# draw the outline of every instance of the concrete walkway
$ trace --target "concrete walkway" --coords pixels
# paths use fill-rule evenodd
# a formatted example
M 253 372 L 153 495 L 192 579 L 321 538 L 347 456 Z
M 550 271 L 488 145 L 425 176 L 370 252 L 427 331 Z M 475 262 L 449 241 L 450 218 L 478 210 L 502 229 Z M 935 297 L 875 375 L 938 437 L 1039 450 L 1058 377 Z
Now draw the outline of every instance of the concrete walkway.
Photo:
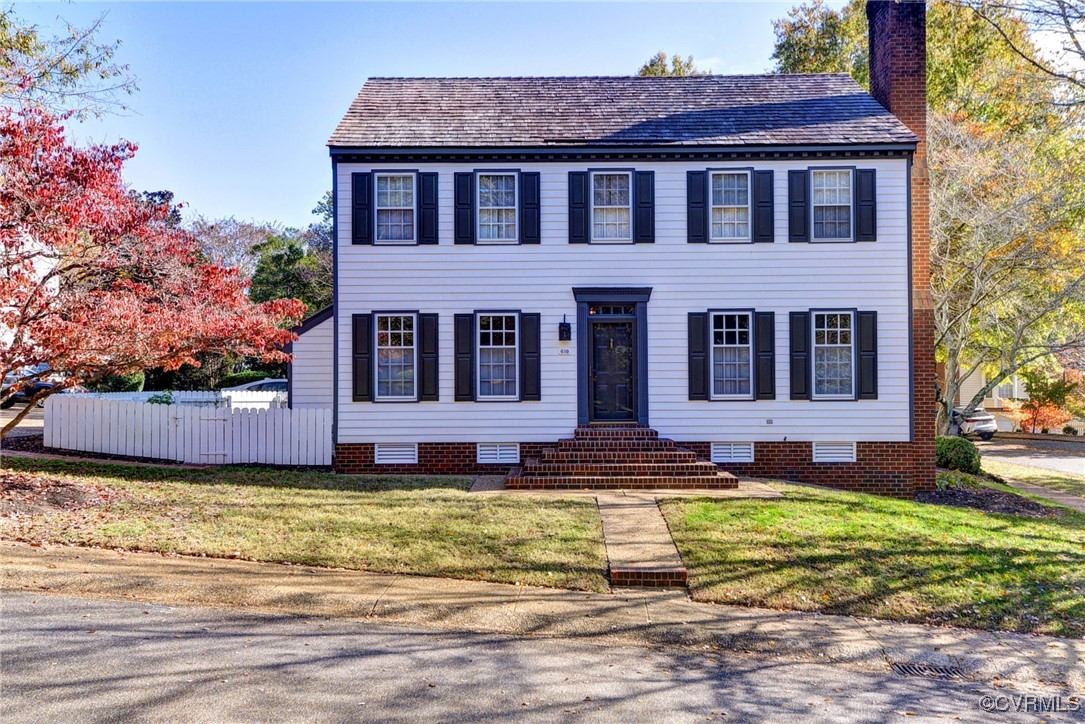
M 537 637 L 560 637 L 661 648 L 672 647 L 704 653 L 717 650 L 756 654 L 771 661 L 834 663 L 856 671 L 887 672 L 893 663 L 956 667 L 967 679 L 1056 684 L 1080 695 L 1085 691 L 1085 641 L 923 626 L 834 616 L 794 613 L 694 603 L 682 592 L 639 589 L 603 594 L 270 564 L 62 547 L 39 548 L 12 542 L 0 542 L 0 588 L 168 604 L 187 604 L 270 611 L 292 615 L 379 621 L 426 627 Z
M 1007 485 L 1023 492 L 1044 498 L 1081 512 L 1085 512 L 1085 499 L 1066 492 L 1025 482 L 1008 479 L 1004 479 Z
M 654 496 L 634 493 L 600 493 L 597 498 L 609 564 L 611 586 L 686 587 L 687 571 L 682 561 Z

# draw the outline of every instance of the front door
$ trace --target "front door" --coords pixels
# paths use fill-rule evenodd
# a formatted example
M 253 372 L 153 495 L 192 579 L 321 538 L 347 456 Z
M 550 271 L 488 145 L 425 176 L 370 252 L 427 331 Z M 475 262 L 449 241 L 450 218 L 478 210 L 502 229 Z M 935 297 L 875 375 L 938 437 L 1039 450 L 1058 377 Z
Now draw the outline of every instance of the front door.
M 592 320 L 589 371 L 589 380 L 591 422 L 625 422 L 636 421 L 635 402 L 636 398 L 635 377 L 636 357 L 634 347 L 634 320 Z

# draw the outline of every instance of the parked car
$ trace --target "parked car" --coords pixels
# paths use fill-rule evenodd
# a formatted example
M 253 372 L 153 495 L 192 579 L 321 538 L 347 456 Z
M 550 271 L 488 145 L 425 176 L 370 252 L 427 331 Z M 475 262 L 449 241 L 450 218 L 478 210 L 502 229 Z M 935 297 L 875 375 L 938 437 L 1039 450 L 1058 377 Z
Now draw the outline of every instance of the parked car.
M 964 408 L 954 408 L 953 413 L 953 422 L 958 426 L 959 434 L 963 436 L 970 434 L 975 434 L 985 441 L 990 441 L 998 430 L 996 419 L 992 414 L 983 410 L 974 410 L 966 415 L 964 413 Z
M 222 392 L 251 391 L 282 392 L 286 393 L 288 388 L 286 379 L 279 379 L 265 378 L 265 379 L 243 384 L 233 387 L 223 389 Z

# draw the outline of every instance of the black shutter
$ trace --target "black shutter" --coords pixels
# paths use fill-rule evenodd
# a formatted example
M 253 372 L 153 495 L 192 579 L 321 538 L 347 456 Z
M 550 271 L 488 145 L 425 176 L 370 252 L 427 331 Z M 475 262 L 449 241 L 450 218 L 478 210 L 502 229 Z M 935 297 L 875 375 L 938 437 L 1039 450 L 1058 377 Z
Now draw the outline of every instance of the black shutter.
M 371 208 L 372 200 L 372 173 L 352 173 L 352 214 L 351 218 L 352 244 L 372 244 L 372 230 L 373 224 Z
M 455 391 L 454 400 L 459 401 L 471 401 L 475 399 L 474 376 L 475 324 L 474 314 L 456 314 L 454 321 L 454 365 Z
M 372 401 L 372 314 L 353 314 L 352 319 L 352 400 L 357 401 Z
M 475 179 L 474 172 L 454 173 L 454 244 L 475 244 L 475 214 L 474 201 Z
M 708 243 L 707 225 L 708 221 L 708 207 L 707 200 L 708 190 L 707 171 L 687 171 L 687 243 Z
M 520 243 L 525 244 L 541 244 L 541 189 L 540 172 L 522 172 L 520 176 L 520 207 L 519 212 L 520 234 Z
M 585 172 L 569 172 L 569 191 L 568 195 L 569 215 L 569 243 L 590 243 L 590 224 L 589 215 L 590 211 L 589 196 L 589 174 Z
M 688 376 L 689 400 L 709 400 L 708 387 L 708 380 L 709 372 L 707 348 L 708 342 L 708 313 L 688 313 Z
M 790 398 L 794 400 L 807 400 L 811 398 L 810 389 L 810 316 L 808 312 L 790 312 Z
M 418 243 L 424 245 L 431 245 L 438 244 L 438 173 L 418 173 L 419 192 L 417 201 L 418 211 Z
M 809 181 L 809 172 L 802 170 L 789 170 L 788 175 L 789 215 L 789 242 L 810 242 Z
M 751 174 L 753 187 L 752 201 L 753 205 L 753 216 L 752 239 L 754 243 L 774 243 L 774 191 L 773 187 L 774 173 L 771 169 L 765 171 L 755 171 Z
M 878 399 L 877 364 L 877 313 L 873 311 L 858 312 L 858 362 L 859 366 L 858 383 L 858 399 Z
M 418 397 L 419 401 L 439 401 L 439 377 L 438 372 L 439 350 L 439 333 L 438 314 L 434 313 L 418 314 L 420 330 L 419 364 L 420 368 L 418 378 L 420 382 Z
M 541 315 L 537 313 L 521 313 L 520 318 L 520 397 L 521 401 L 541 401 Z
M 775 325 L 773 312 L 758 312 L 754 314 L 756 361 L 756 400 L 770 400 L 775 399 Z
M 855 172 L 855 191 L 854 189 L 856 241 L 876 241 L 876 171 L 872 169 L 860 169 Z
M 654 188 L 654 171 L 637 171 L 633 173 L 634 179 L 633 189 L 634 197 L 634 217 L 633 221 L 634 243 L 654 243 L 655 237 Z

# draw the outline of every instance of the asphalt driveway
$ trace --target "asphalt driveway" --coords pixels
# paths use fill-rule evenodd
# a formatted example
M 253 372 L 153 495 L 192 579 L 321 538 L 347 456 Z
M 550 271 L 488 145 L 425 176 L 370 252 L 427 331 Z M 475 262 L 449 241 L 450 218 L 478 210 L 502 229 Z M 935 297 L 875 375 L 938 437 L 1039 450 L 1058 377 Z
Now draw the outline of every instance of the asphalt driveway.
M 997 436 L 990 442 L 976 441 L 984 458 L 1005 462 L 1031 466 L 1079 476 L 1085 476 L 1085 442 L 1075 442 L 1052 440 L 1001 439 Z
M 1014 687 L 854 671 L 833 665 L 768 661 L 736 651 L 675 652 L 582 641 L 436 631 L 378 624 L 245 613 L 211 608 L 166 606 L 7 592 L 0 638 L 5 721 L 460 721 L 492 720 L 563 721 L 845 721 L 850 722 L 984 720 L 983 706 L 1010 708 L 998 721 L 1031 721 L 1035 715 L 1014 711 L 1024 695 L 1055 696 L 1058 690 L 1015 691 Z M 1081 710 L 1046 716 L 1049 721 L 1082 720 Z

